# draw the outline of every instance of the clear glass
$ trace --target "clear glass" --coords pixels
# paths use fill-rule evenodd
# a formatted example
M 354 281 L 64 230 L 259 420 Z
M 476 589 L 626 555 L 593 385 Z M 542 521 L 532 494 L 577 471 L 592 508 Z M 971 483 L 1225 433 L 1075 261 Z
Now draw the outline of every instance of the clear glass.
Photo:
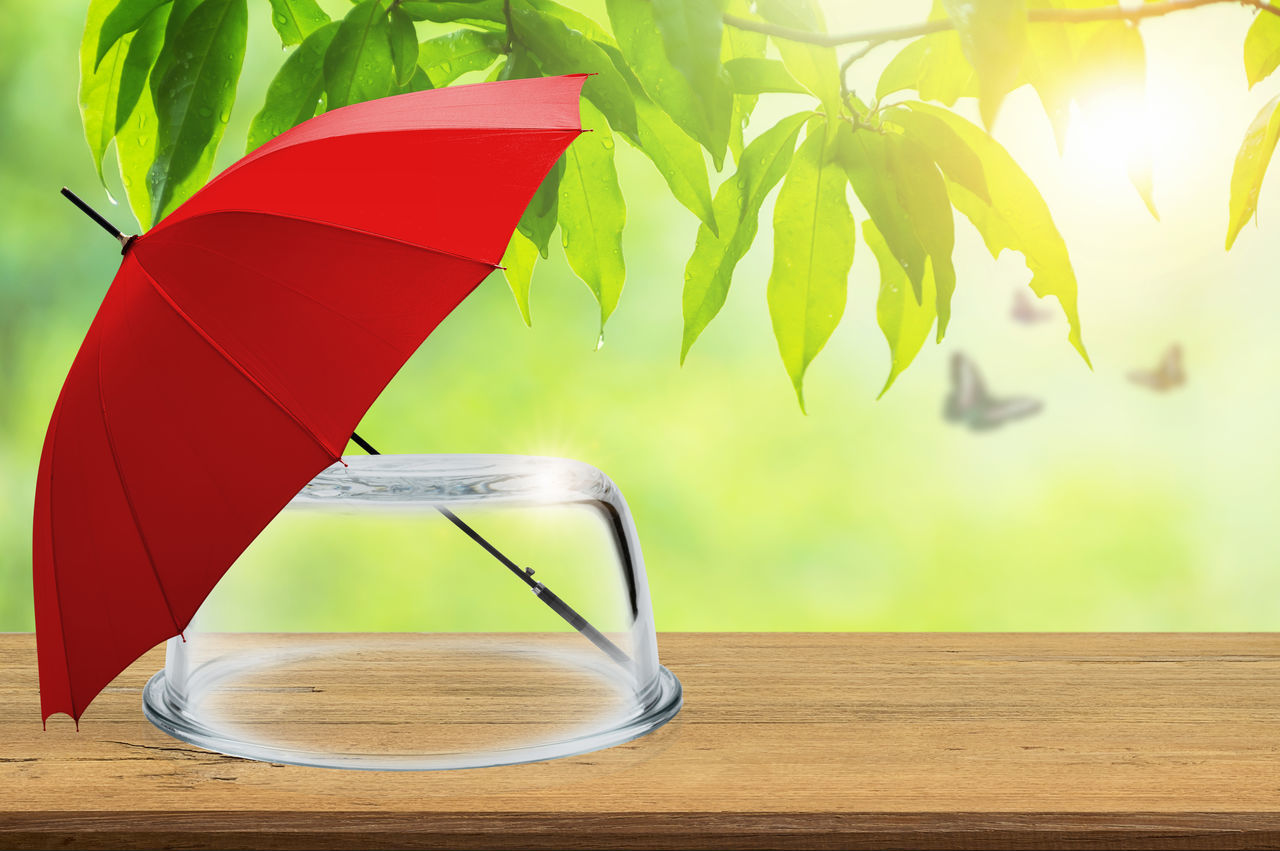
M 364 769 L 421 770 L 502 765 L 578 754 L 633 740 L 665 723 L 681 708 L 681 685 L 659 662 L 649 593 L 637 533 L 624 498 L 607 476 L 589 465 L 567 459 L 484 455 L 355 456 L 324 471 L 305 487 L 231 569 L 202 607 L 183 637 L 169 640 L 165 667 L 145 686 L 144 713 L 155 725 L 176 738 L 217 752 L 271 762 Z M 284 619 L 273 604 L 283 595 L 303 598 Z M 358 594 L 350 592 L 350 570 L 363 577 Z

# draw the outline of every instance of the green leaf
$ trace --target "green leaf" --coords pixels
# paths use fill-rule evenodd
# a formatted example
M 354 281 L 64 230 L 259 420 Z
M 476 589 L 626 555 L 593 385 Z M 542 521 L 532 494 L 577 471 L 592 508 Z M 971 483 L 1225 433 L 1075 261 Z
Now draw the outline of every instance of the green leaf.
M 882 71 L 877 83 L 876 98 L 881 100 L 891 94 L 905 90 L 918 90 L 920 77 L 929 46 L 928 39 L 923 37 L 911 41 L 893 56 Z
M 709 92 L 725 84 L 726 78 L 720 59 L 723 28 L 723 3 L 718 0 L 651 0 L 655 19 L 671 64 L 686 77 L 696 92 Z
M 979 90 L 979 107 L 985 125 L 989 128 L 993 125 L 1000 105 L 1006 95 L 1017 83 L 1027 47 L 1027 18 L 1025 0 L 943 0 L 943 5 L 956 27 L 964 54 L 976 72 Z
M 451 2 L 444 0 L 405 0 L 397 6 L 414 21 L 428 20 L 438 23 L 455 23 L 478 27 L 492 31 L 505 31 L 505 20 L 502 0 L 455 0 Z
M 663 109 L 683 131 L 707 149 L 718 169 L 721 164 L 727 147 L 732 109 L 732 94 L 726 73 L 707 91 L 697 91 L 685 75 L 670 63 L 656 20 L 654 6 L 647 0 L 607 0 L 608 13 L 622 53 L 647 96 Z
M 625 278 L 621 236 L 626 218 L 625 204 L 618 184 L 614 161 L 614 141 L 602 117 L 590 104 L 583 104 L 583 123 L 595 127 L 594 132 L 584 133 L 566 151 L 564 174 L 559 187 L 559 221 L 565 254 L 571 268 L 589 287 L 600 306 L 601 336 L 605 323 L 617 305 Z
M 542 182 L 522 216 L 518 228 L 538 249 L 544 260 L 549 254 L 549 241 L 558 223 L 559 196 L 560 186 L 565 170 L 565 157 L 561 156 L 554 165 Z
M 96 48 L 93 52 L 92 68 L 96 70 L 110 49 L 126 35 L 138 29 L 152 12 L 162 6 L 169 4 L 173 0 L 120 0 L 108 11 L 104 4 L 101 8 L 105 17 L 96 18 L 100 23 L 97 32 Z
M 1127 174 L 1131 183 L 1138 193 L 1149 213 L 1158 221 L 1160 217 L 1154 199 L 1153 167 L 1152 163 L 1149 143 L 1144 140 L 1141 144 L 1135 145 L 1130 152 L 1127 167 Z
M 539 252 L 536 245 L 517 230 L 513 234 L 501 261 L 504 271 L 504 275 L 512 292 L 526 326 L 532 326 L 529 299 L 532 274 Z
M 1255 215 L 1260 188 L 1280 134 L 1280 95 L 1266 104 L 1258 114 L 1248 129 L 1236 157 L 1231 180 L 1228 233 L 1226 240 L 1226 249 L 1230 249 L 1246 222 Z
M 593 20 L 587 16 L 552 0 L 523 0 L 533 8 L 542 13 L 554 17 L 563 23 L 571 30 L 576 30 L 587 38 L 604 46 L 616 46 L 615 40 L 599 25 Z
M 940 163 L 949 182 L 949 195 L 954 206 L 969 218 L 978 230 L 992 255 L 997 256 L 1006 248 L 1021 252 L 1032 275 L 1029 287 L 1041 298 L 1052 295 L 1057 298 L 1069 323 L 1069 340 L 1088 365 L 1089 359 L 1082 338 L 1077 305 L 1077 282 L 1066 246 L 1053 221 L 1047 206 L 1035 186 L 1003 147 L 980 128 L 947 110 L 921 102 L 909 102 L 906 106 L 921 117 L 921 129 L 930 118 L 936 126 L 948 128 L 959 142 L 972 151 L 981 162 L 987 191 L 985 199 L 957 180 L 944 161 Z
M 682 365 L 694 342 L 723 307 L 736 266 L 751 246 L 757 233 L 759 212 L 766 197 L 786 172 L 792 160 L 797 137 L 811 113 L 804 112 L 785 118 L 747 145 L 740 158 L 737 173 L 722 183 L 715 196 L 714 208 L 719 234 L 704 225 L 699 226 L 694 251 L 686 266 L 682 303 L 684 326 L 680 361 Z
M 837 133 L 838 158 L 862 207 L 876 224 L 911 284 L 918 300 L 922 297 L 922 285 L 927 255 L 908 213 L 899 196 L 898 188 L 890 171 L 890 145 L 896 140 L 888 135 L 865 129 L 855 130 L 846 123 Z
M 408 84 L 416 71 L 419 47 L 413 21 L 397 7 L 393 7 L 390 14 L 389 39 L 396 85 L 401 86 Z
M 964 55 L 958 34 L 952 30 L 929 35 L 909 44 L 886 67 L 877 86 L 877 97 L 882 98 L 888 94 L 905 89 L 914 89 L 922 99 L 933 100 L 951 107 L 961 97 L 979 95 L 976 74 Z
M 391 91 L 394 81 L 393 63 L 389 38 L 389 24 L 383 0 L 364 0 L 349 11 L 331 42 L 324 59 L 324 75 L 328 109 L 333 109 L 386 96 Z
M 1244 46 L 1244 62 L 1247 77 L 1250 89 L 1258 82 L 1270 75 L 1280 64 L 1280 15 L 1265 11 L 1257 14 L 1246 35 Z
M 855 227 L 846 199 L 846 176 L 834 157 L 834 143 L 824 121 L 814 121 L 789 167 L 774 209 L 774 257 L 766 294 L 771 318 L 781 357 L 795 389 L 800 407 L 804 411 L 803 378 L 808 366 L 824 346 L 842 317 L 846 301 L 847 281 L 853 258 Z
M 156 156 L 147 176 L 152 208 L 161 219 L 204 184 L 233 105 L 247 39 L 247 13 L 245 0 L 206 0 L 191 10 L 165 42 L 156 70 L 165 69 L 157 81 L 153 71 L 151 86 L 159 124 Z
M 272 22 L 284 46 L 300 44 L 310 35 L 330 22 L 330 18 L 319 6 L 315 0 L 270 0 L 272 11 Z
M 717 229 L 706 166 L 701 149 L 661 110 L 645 98 L 638 98 L 635 103 L 637 119 L 639 148 L 653 163 L 678 201 L 692 212 L 715 233 Z
M 605 45 L 605 49 L 628 84 L 635 99 L 638 130 L 637 138 L 628 140 L 656 166 L 676 198 L 715 231 L 716 227 L 705 161 L 698 145 L 674 123 L 666 113 L 651 102 L 617 47 Z
M 129 117 L 147 85 L 151 71 L 157 60 L 164 41 L 171 5 L 166 5 L 158 8 L 148 17 L 142 26 L 129 37 L 128 49 L 121 75 L 116 110 L 116 131 L 120 129 Z
M 419 67 L 415 67 L 408 82 L 396 88 L 395 93 L 400 94 L 429 90 L 435 88 L 426 73 Z
M 832 119 L 827 125 L 834 134 L 835 116 L 840 114 L 841 105 L 839 72 L 834 49 L 806 44 L 788 39 L 774 38 L 774 42 L 786 67 L 798 82 L 820 99 L 828 116 Z M 761 15 L 771 22 L 792 28 L 821 32 L 827 31 L 821 12 L 814 0 L 759 0 L 757 5 Z
M 130 207 L 138 223 L 140 232 L 148 230 L 154 221 L 147 178 L 155 153 L 156 129 L 158 122 L 150 88 L 146 87 L 142 92 L 129 117 L 117 133 L 115 143 L 120 173 Z
M 707 148 L 719 169 L 727 147 L 733 108 L 733 96 L 730 78 L 721 61 L 723 38 L 723 15 L 725 0 L 652 0 L 652 8 L 668 60 L 686 78 L 705 113 L 708 131 Z M 707 207 L 709 211 L 711 197 L 707 191 Z
M 738 58 L 761 59 L 765 58 L 768 37 L 760 33 L 729 27 L 723 33 L 721 60 L 726 64 Z M 730 125 L 730 135 L 728 145 L 736 162 L 740 161 L 744 145 L 744 130 L 758 101 L 758 97 L 754 95 L 745 95 L 734 93 Z M 749 0 L 728 0 L 725 12 L 742 16 L 750 15 L 751 11 Z
M 339 22 L 332 22 L 309 35 L 285 61 L 273 79 L 267 91 L 264 105 L 254 118 L 250 126 L 246 151 L 251 151 L 298 124 L 311 118 L 317 113 L 324 91 L 323 65 L 327 49 L 341 26 Z
M 755 95 L 772 92 L 791 93 L 806 93 L 806 89 L 793 78 L 781 62 L 764 58 L 742 57 L 727 61 L 724 66 L 732 81 L 734 93 Z
M 179 32 L 190 15 L 205 0 L 175 0 L 169 6 L 170 11 L 165 25 L 164 44 L 157 59 L 150 78 L 153 91 L 155 83 L 161 79 L 167 74 L 178 57 L 174 50 L 166 48 L 175 42 Z
M 1073 96 L 1071 88 L 1076 63 L 1067 24 L 1041 22 L 1028 29 L 1028 49 L 1023 64 L 1023 76 L 1035 90 L 1053 129 L 1059 153 L 1064 153 Z M 1037 0 L 1037 4 L 1048 0 Z
M 520 44 L 513 44 L 511 52 L 500 65 L 497 75 L 492 75 L 494 80 L 505 80 L 538 78 L 543 75 L 535 59 Z
M 95 51 L 101 26 L 115 0 L 92 0 L 89 6 L 84 32 L 80 46 L 80 69 L 79 102 L 82 124 L 98 177 L 104 188 L 106 184 L 102 169 L 102 160 L 106 150 L 116 133 L 118 123 L 116 114 L 121 76 L 132 34 L 127 35 L 109 48 L 105 57 L 105 63 L 94 65 Z
M 464 29 L 422 42 L 419 48 L 417 63 L 430 79 L 433 86 L 438 88 L 448 85 L 465 73 L 482 70 L 490 66 L 500 54 L 504 46 L 504 38 L 496 34 Z
M 902 137 L 890 137 L 888 164 L 890 177 L 895 184 L 899 198 L 922 248 L 928 256 L 936 295 L 936 309 L 938 320 L 938 341 L 942 339 L 949 321 L 951 299 L 954 292 L 956 276 L 952 260 L 954 245 L 954 218 L 945 182 L 933 160 L 925 148 L 909 139 Z M 918 302 L 923 303 L 923 286 L 914 293 Z
M 117 108 L 118 128 L 115 141 L 119 170 L 129 204 L 141 231 L 148 230 L 155 218 L 150 196 L 148 175 L 156 154 L 159 122 L 152 92 L 156 83 L 173 63 L 173 53 L 161 48 L 139 92 L 135 104 L 121 125 L 119 121 L 121 111 Z M 157 39 L 163 44 L 172 42 L 184 21 L 201 0 L 177 0 L 171 3 L 157 7 L 142 29 L 154 27 L 163 34 Z M 147 45 L 142 32 L 134 37 L 134 42 Z
M 880 269 L 880 286 L 876 306 L 877 322 L 888 344 L 890 352 L 890 369 L 886 380 L 877 398 L 883 397 L 898 376 L 910 365 L 928 337 L 937 315 L 935 290 L 931 266 L 926 271 L 923 283 L 922 299 L 917 300 L 899 262 L 872 221 L 866 221 L 863 225 L 864 239 L 876 258 Z
M 628 85 L 601 46 L 556 18 L 539 12 L 527 6 L 517 6 L 513 1 L 512 18 L 517 38 L 530 49 L 546 74 L 592 73 L 583 86 L 583 95 L 606 117 L 612 129 L 635 138 L 637 131 L 634 103 Z
M 908 139 L 926 150 L 948 180 L 957 183 L 985 203 L 990 203 L 983 163 L 976 152 L 969 147 L 950 125 L 937 120 L 934 116 L 902 107 L 896 107 L 885 111 L 882 115 L 884 121 L 900 128 Z

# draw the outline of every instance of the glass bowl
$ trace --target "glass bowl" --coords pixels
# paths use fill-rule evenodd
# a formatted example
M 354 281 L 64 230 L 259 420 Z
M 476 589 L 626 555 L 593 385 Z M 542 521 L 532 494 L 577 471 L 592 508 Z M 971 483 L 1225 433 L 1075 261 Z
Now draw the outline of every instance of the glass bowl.
M 619 489 L 595 467 L 568 459 L 491 455 L 354 456 L 325 470 L 300 492 L 227 573 L 181 637 L 168 641 L 165 666 L 144 687 L 144 713 L 158 728 L 183 741 L 229 755 L 280 763 L 366 769 L 423 770 L 512 764 L 578 754 L 622 743 L 654 730 L 677 714 L 682 701 L 681 683 L 660 664 L 648 587 L 634 523 Z

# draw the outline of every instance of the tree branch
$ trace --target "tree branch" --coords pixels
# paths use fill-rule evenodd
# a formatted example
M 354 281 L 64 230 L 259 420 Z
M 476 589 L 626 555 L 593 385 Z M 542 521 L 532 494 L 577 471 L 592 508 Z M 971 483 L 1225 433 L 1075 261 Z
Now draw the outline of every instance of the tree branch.
M 874 46 L 887 42 L 908 39 L 954 29 L 954 23 L 946 18 L 916 24 L 839 34 L 830 34 L 792 28 L 729 14 L 723 14 L 724 23 L 735 28 L 764 34 L 783 39 L 826 47 L 834 47 L 847 44 L 862 43 Z M 1162 16 L 1199 7 L 1226 3 L 1245 6 L 1280 16 L 1280 9 L 1263 0 L 1160 0 L 1130 8 L 1118 6 L 1077 9 L 1032 9 L 1027 12 L 1028 21 L 1034 23 L 1078 23 L 1114 20 L 1137 20 Z

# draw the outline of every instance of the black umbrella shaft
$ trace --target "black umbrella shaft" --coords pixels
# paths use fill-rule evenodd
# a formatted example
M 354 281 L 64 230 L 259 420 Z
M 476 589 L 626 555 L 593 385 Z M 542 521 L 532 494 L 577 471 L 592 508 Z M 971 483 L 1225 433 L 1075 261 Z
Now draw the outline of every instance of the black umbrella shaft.
M 543 603 L 619 664 L 628 665 L 631 661 L 626 653 L 542 583 L 532 578 L 534 571 L 530 569 L 523 569 L 468 524 L 446 507 L 437 505 L 436 510 L 528 585 Z M 351 440 L 371 456 L 381 454 L 370 444 L 354 432 Z
M 124 243 L 127 238 L 122 232 L 93 209 L 85 202 L 67 188 L 63 187 L 60 193 L 120 242 Z

